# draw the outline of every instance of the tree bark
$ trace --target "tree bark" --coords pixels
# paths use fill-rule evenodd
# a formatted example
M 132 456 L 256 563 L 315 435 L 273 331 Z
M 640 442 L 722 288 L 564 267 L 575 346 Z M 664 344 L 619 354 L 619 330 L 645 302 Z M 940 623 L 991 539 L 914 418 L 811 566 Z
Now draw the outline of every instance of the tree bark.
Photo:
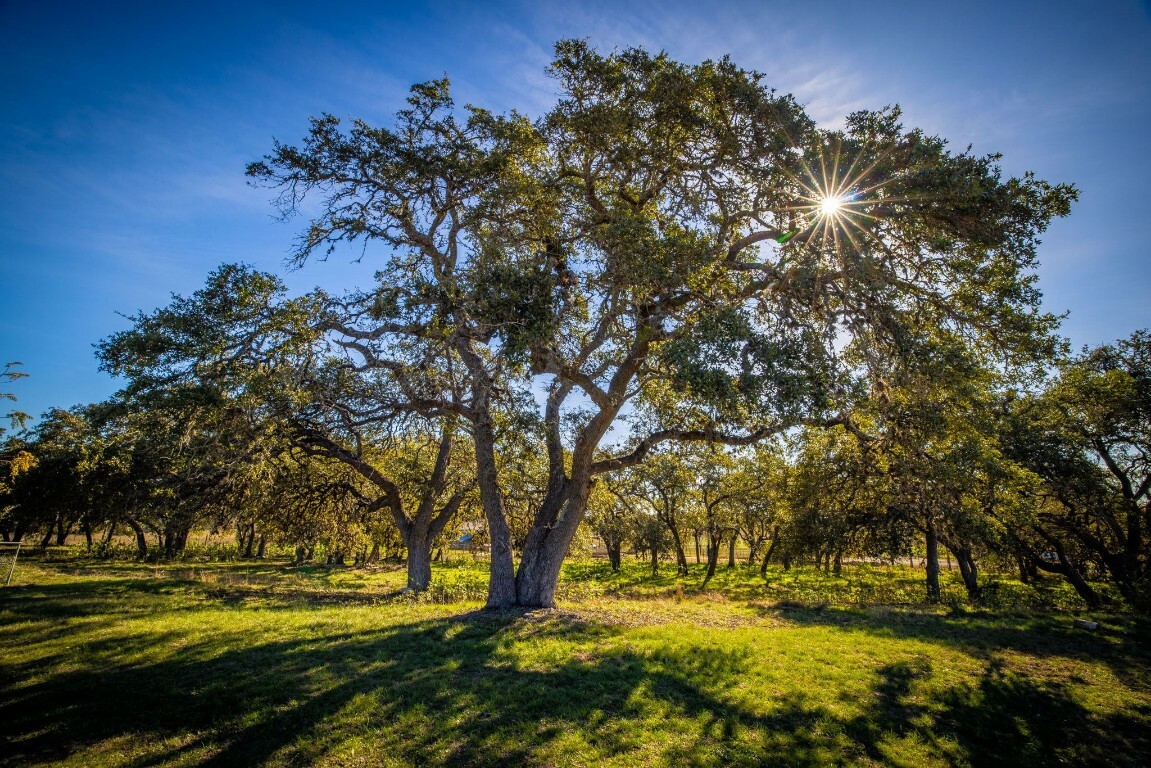
M 658 515 L 670 532 L 676 557 L 677 569 L 677 575 L 682 576 L 686 576 L 688 572 L 688 565 L 685 551 L 679 529 L 675 519 L 675 514 L 669 510 L 662 514 Z
M 520 606 L 550 608 L 555 606 L 555 597 L 561 567 L 579 523 L 583 518 L 590 489 L 590 476 L 573 478 L 567 486 L 567 498 L 557 518 L 550 528 L 545 528 L 537 522 L 528 536 L 515 580 L 517 601 Z
M 933 524 L 929 522 L 925 528 L 926 548 L 927 552 L 926 565 L 926 585 L 929 602 L 938 602 L 941 598 L 941 592 L 939 580 L 940 567 L 939 562 L 939 546 L 937 533 Z
M 1078 569 L 1070 560 L 1061 544 L 1057 541 L 1051 541 L 1052 545 L 1055 550 L 1059 563 L 1058 570 L 1039 561 L 1035 564 L 1041 569 L 1060 573 L 1065 576 L 1079 595 L 1087 603 L 1088 607 L 1094 609 L 1099 608 L 1102 604 L 1101 598 L 1082 576 Z
M 969 547 L 958 547 L 947 547 L 955 555 L 969 598 L 976 599 L 980 596 L 980 589 L 978 585 L 978 570 Z
M 407 567 L 407 589 L 418 592 L 427 590 L 431 580 L 431 543 L 417 536 L 412 536 L 407 543 L 408 550 Z
M 503 503 L 503 495 L 499 485 L 497 464 L 495 454 L 495 436 L 489 414 L 485 413 L 473 423 L 473 436 L 476 454 L 477 472 L 482 505 L 484 509 L 490 545 L 490 569 L 488 595 L 486 607 L 493 609 L 502 609 L 517 605 L 516 575 L 513 560 L 511 536 Z
M 761 576 L 766 576 L 766 572 L 769 565 L 776 550 L 778 542 L 778 528 L 774 528 L 772 532 L 770 543 L 765 553 L 761 564 L 760 571 Z
M 716 570 L 718 558 L 718 553 L 722 543 L 722 537 L 709 533 L 706 553 L 707 555 L 707 569 L 701 587 L 706 585 L 714 575 Z
M 57 519 L 56 526 L 56 546 L 64 546 L 72 528 L 72 524 L 70 521 L 66 521 L 62 515 Z
M 609 559 L 611 570 L 614 573 L 620 570 L 622 561 L 621 552 L 622 543 L 617 539 L 611 542 L 605 541 L 605 545 Z
M 141 525 L 135 520 L 127 517 L 126 522 L 133 531 L 135 538 L 137 549 L 137 556 L 141 559 L 145 559 L 148 554 L 148 545 L 145 533 Z

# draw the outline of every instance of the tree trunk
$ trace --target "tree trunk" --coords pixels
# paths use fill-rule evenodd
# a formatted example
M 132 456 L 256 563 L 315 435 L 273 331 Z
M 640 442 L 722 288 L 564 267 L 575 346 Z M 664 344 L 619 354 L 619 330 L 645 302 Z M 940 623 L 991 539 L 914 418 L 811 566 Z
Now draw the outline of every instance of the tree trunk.
M 695 563 L 698 564 L 701 562 L 701 543 L 700 532 L 697 530 L 693 530 L 695 557 Z
M 729 544 L 728 561 L 727 568 L 735 568 L 735 553 L 738 536 L 733 532 Z
M 931 603 L 941 600 L 941 592 L 939 580 L 940 567 L 939 558 L 938 536 L 933 524 L 929 523 L 925 529 L 927 555 L 926 564 L 926 583 L 928 599 Z
M 688 565 L 684 547 L 682 542 L 682 538 L 672 515 L 661 516 L 671 535 L 673 542 L 677 565 L 677 574 L 680 576 L 686 576 L 688 572 Z
M 57 519 L 56 530 L 56 546 L 65 546 L 67 538 L 71 531 L 72 523 L 65 520 L 63 516 L 61 516 Z
M 266 546 L 266 536 L 261 535 L 258 542 L 257 550 L 256 554 L 256 558 L 261 559 L 265 558 Z
M 981 595 L 978 583 L 978 572 L 976 564 L 971 554 L 970 548 L 964 547 L 957 547 L 951 550 L 955 555 L 969 598 L 976 599 Z
M 833 573 L 837 576 L 841 575 L 842 565 L 842 550 L 836 550 L 834 554 L 833 565 Z
M 1035 565 L 1040 569 L 1060 573 L 1066 577 L 1080 596 L 1085 601 L 1089 608 L 1096 609 L 1102 605 L 1102 601 L 1099 596 L 1082 576 L 1077 568 L 1068 557 L 1062 545 L 1057 540 L 1052 540 L 1051 543 L 1056 553 L 1059 563 L 1058 567 L 1049 566 L 1037 560 Z
M 407 568 L 407 590 L 419 592 L 428 589 L 431 579 L 431 543 L 426 539 L 422 539 L 417 536 L 411 536 L 407 544 L 408 549 Z
M 700 587 L 705 586 L 715 574 L 718 558 L 718 553 L 722 543 L 722 537 L 709 534 L 707 549 L 707 568 L 705 577 Z
M 1030 584 L 1033 578 L 1032 567 L 1029 567 L 1028 561 L 1023 556 L 1016 552 L 1015 558 L 1020 580 L 1023 584 Z
M 490 566 L 488 595 L 486 607 L 494 609 L 508 608 L 517 604 L 517 579 L 513 559 L 511 533 L 508 525 L 498 478 L 498 469 L 495 454 L 495 437 L 489 414 L 485 414 L 474 422 L 473 437 L 475 447 L 478 482 L 487 525 L 490 545 Z
M 651 549 L 652 577 L 654 578 L 658 576 L 658 557 L 659 551 L 657 543 L 653 542 Z
M 771 540 L 767 550 L 765 553 L 761 564 L 760 571 L 761 576 L 766 576 L 766 572 L 772 558 L 776 550 L 778 542 L 778 528 L 773 530 Z
M 377 564 L 379 562 L 380 554 L 380 545 L 378 541 L 373 541 L 372 547 L 367 558 L 367 563 L 373 565 Z
M 515 582 L 518 605 L 529 607 L 541 607 L 550 608 L 555 606 L 555 596 L 561 567 L 574 531 L 568 532 L 565 526 L 558 526 L 547 532 L 547 536 L 533 545 L 525 547 Z
M 605 545 L 609 559 L 611 570 L 614 573 L 619 572 L 621 567 L 621 543 L 618 539 L 612 542 L 605 542 Z
M 146 558 L 148 553 L 148 547 L 146 535 L 142 527 L 138 522 L 129 517 L 126 522 L 133 531 L 135 536 L 138 557 L 142 559 Z

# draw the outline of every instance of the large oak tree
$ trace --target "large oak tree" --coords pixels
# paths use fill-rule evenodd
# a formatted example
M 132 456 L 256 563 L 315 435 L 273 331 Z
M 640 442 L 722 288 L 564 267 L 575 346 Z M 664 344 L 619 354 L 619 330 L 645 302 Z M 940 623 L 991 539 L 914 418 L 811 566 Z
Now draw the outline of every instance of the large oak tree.
M 724 59 L 690 66 L 634 48 L 602 56 L 582 41 L 563 41 L 550 68 L 560 100 L 539 119 L 454 106 L 446 80 L 417 85 L 390 129 L 321 115 L 300 146 L 281 145 L 247 170 L 255 181 L 278 190 L 285 216 L 307 209 L 311 218 L 294 252 L 296 265 L 353 241 L 380 272 L 375 288 L 349 295 L 322 327 L 355 367 L 380 371 L 391 379 L 387 408 L 463 421 L 474 443 L 477 479 L 493 547 L 488 605 L 551 606 L 562 561 L 584 514 L 594 477 L 641 462 L 654 447 L 669 440 L 747 444 L 796 425 L 840 421 L 854 385 L 868 367 L 844 363 L 843 349 L 863 344 L 857 359 L 880 356 L 899 346 L 906 316 L 929 312 L 941 325 L 1006 355 L 1049 328 L 1033 283 L 1037 238 L 1053 218 L 1067 213 L 1075 191 L 1031 177 L 1003 178 L 993 156 L 949 152 L 943 140 L 901 127 L 898 109 L 852 114 L 841 132 L 819 129 L 792 98 L 765 87 L 761 76 Z M 513 561 L 498 458 L 501 420 L 520 408 L 540 391 L 541 452 L 548 457 L 546 484 L 517 570 Z M 607 448 L 609 431 L 630 413 L 642 413 L 624 449 Z

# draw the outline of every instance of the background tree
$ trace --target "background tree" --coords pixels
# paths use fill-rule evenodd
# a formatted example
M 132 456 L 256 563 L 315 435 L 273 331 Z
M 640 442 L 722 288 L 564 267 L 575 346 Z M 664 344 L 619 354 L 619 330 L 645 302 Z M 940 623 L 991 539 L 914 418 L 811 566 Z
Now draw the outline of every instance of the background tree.
M 607 487 L 622 502 L 650 515 L 667 528 L 667 539 L 675 556 L 678 576 L 687 576 L 688 566 L 683 540 L 686 531 L 694 524 L 692 519 L 698 511 L 696 507 L 698 501 L 696 468 L 689 463 L 684 451 L 663 451 L 644 463 L 609 479 Z
M 319 293 L 289 300 L 279 279 L 236 265 L 225 265 L 210 276 L 205 287 L 189 297 L 174 296 L 170 306 L 133 318 L 134 326 L 101 342 L 100 353 L 106 369 L 129 380 L 125 395 L 141 408 L 155 410 L 160 401 L 212 402 L 219 414 L 243 421 L 220 464 L 240 478 L 262 457 L 291 447 L 312 457 L 329 459 L 345 465 L 359 479 L 327 487 L 322 496 L 359 509 L 368 518 L 381 511 L 390 514 L 408 552 L 409 588 L 422 591 L 429 585 L 432 547 L 475 483 L 460 457 L 460 436 L 455 417 L 435 419 L 415 411 L 389 408 L 393 381 L 372 366 L 358 366 L 322 342 L 318 329 L 332 324 L 332 306 L 344 306 Z M 454 398 L 457 393 L 426 360 L 423 364 L 424 387 L 439 381 L 439 397 Z M 213 487 L 223 487 L 221 474 L 213 478 Z
M 1051 569 L 1052 565 L 1035 556 L 1037 550 L 1055 551 L 1058 569 L 1090 600 L 1080 571 L 1092 561 L 1108 574 L 1126 600 L 1143 605 L 1148 599 L 1151 556 L 1151 537 L 1148 533 L 1151 484 L 1151 334 L 1141 329 L 1122 341 L 1085 350 L 1061 367 L 1058 376 L 1040 397 L 1021 397 L 1012 404 L 1009 450 L 1016 460 L 1044 481 L 1045 497 L 1030 521 L 1030 528 L 1045 545 L 1027 548 L 1032 562 L 1038 568 Z

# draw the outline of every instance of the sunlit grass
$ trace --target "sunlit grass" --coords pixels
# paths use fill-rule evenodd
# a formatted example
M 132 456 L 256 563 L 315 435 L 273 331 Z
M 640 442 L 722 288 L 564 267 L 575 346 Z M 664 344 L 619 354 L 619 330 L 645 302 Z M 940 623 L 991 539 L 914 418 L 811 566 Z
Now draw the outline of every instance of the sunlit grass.
M 770 573 L 766 585 L 753 569 L 722 569 L 704 591 L 696 571 L 680 581 L 669 571 L 655 580 L 640 562 L 613 576 L 598 562 L 568 565 L 557 611 L 497 613 L 480 611 L 486 574 L 481 564 L 459 563 L 435 569 L 433 591 L 422 598 L 401 594 L 402 569 L 292 568 L 282 563 L 159 565 L 74 561 L 21 563 L 14 587 L 0 592 L 0 716 L 7 738 L 0 759 L 14 765 L 129 766 L 327 765 L 1033 765 L 1071 764 L 1140 765 L 1151 744 L 1151 670 L 1145 622 L 1127 615 L 1100 615 L 1100 631 L 1077 630 L 1069 613 L 921 605 L 914 570 L 853 567 L 849 579 L 798 568 Z M 850 590 L 853 582 L 906 600 L 866 603 Z

